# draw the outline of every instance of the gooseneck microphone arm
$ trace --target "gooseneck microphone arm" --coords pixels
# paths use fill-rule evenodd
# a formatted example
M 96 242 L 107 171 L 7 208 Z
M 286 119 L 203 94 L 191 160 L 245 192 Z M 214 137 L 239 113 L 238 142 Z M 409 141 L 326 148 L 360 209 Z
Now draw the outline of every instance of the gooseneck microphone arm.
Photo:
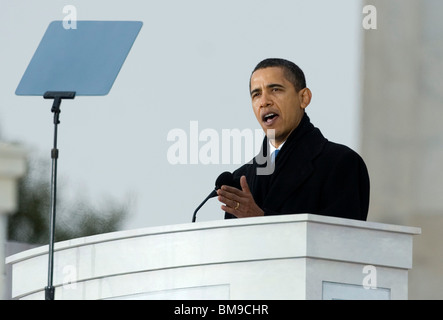
M 216 196 L 217 194 L 217 190 L 221 188 L 222 185 L 236 186 L 233 176 L 234 175 L 230 172 L 226 171 L 221 174 L 220 174 L 215 183 L 215 188 L 206 198 L 196 209 L 194 212 L 192 220 L 193 224 L 194 223 L 196 219 L 196 215 L 199 209 L 211 198 Z
M 196 209 L 194 212 L 192 220 L 193 224 L 196 220 L 196 216 L 199 209 L 211 198 L 216 196 L 217 195 L 217 191 L 214 189 L 206 198 Z

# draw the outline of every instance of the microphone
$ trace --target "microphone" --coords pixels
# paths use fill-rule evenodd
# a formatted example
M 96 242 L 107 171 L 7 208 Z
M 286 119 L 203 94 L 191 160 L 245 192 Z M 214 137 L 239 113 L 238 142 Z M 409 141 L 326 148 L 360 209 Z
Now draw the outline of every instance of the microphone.
M 239 189 L 241 189 L 239 179 L 234 179 L 233 174 L 230 172 L 226 171 L 222 173 L 221 173 L 216 180 L 215 184 L 215 188 L 211 192 L 199 206 L 195 210 L 193 215 L 192 222 L 195 222 L 196 218 L 196 215 L 198 211 L 206 202 L 208 200 L 213 197 L 217 196 L 217 190 L 221 188 L 222 185 L 227 185 L 235 187 Z

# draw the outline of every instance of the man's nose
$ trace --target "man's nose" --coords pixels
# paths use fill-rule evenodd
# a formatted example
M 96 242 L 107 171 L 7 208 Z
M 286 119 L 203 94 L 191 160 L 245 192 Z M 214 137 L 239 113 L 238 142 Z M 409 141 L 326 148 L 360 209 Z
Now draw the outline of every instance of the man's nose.
M 265 92 L 263 92 L 260 97 L 260 107 L 267 107 L 271 105 L 272 105 L 272 100 L 269 94 Z

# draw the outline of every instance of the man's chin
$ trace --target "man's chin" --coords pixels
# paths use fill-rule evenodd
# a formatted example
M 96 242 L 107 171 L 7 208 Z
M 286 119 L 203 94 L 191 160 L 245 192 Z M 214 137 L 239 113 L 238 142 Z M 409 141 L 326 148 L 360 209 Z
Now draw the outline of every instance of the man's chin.
M 278 131 L 277 133 L 276 129 L 266 129 L 265 132 L 267 138 L 275 147 L 276 141 L 277 139 L 278 141 Z
M 268 139 L 274 140 L 276 137 L 277 133 L 276 129 L 272 128 L 264 128 L 264 131 Z

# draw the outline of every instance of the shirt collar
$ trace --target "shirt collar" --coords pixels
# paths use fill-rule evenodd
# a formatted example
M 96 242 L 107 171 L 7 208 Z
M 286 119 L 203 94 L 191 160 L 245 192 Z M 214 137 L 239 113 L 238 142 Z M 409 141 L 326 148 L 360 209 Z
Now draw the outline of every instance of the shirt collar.
M 270 150 L 269 154 L 272 154 L 276 149 L 281 150 L 282 147 L 286 141 L 283 142 L 283 144 L 282 142 L 278 148 L 274 147 L 270 141 L 268 141 L 269 147 L 269 152 Z

